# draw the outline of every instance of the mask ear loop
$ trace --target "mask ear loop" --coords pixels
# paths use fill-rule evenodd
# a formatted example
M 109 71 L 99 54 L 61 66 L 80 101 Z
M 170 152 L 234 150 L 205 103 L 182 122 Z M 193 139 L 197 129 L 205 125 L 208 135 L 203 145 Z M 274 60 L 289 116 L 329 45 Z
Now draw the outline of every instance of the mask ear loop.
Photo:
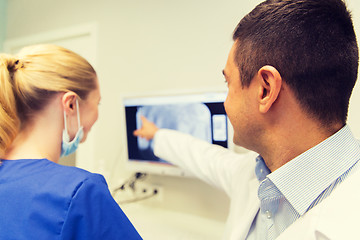
M 78 125 L 78 129 L 80 129 L 80 119 L 79 106 L 78 99 L 76 99 L 77 113 Z
M 80 119 L 79 106 L 78 99 L 76 99 L 77 115 L 78 125 L 78 129 L 80 129 Z M 68 139 L 70 138 L 69 135 L 67 127 L 66 114 L 64 110 L 64 128 Z
M 64 131 L 65 129 L 64 134 L 68 137 L 66 138 L 70 138 L 68 136 L 67 123 L 66 118 L 66 114 L 64 110 Z

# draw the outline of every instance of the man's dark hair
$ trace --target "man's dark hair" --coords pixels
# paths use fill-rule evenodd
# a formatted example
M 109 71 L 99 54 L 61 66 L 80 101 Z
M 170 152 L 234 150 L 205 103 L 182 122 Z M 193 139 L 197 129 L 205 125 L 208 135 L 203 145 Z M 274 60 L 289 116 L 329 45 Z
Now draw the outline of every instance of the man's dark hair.
M 238 67 L 243 87 L 248 87 L 253 77 L 262 66 L 270 65 L 276 68 L 282 76 L 284 82 L 290 86 L 303 109 L 313 117 L 326 125 L 337 122 L 346 123 L 349 99 L 357 77 L 358 65 L 358 48 L 350 13 L 342 0 L 267 0 L 259 5 L 240 21 L 233 34 L 233 38 L 236 43 L 235 61 Z

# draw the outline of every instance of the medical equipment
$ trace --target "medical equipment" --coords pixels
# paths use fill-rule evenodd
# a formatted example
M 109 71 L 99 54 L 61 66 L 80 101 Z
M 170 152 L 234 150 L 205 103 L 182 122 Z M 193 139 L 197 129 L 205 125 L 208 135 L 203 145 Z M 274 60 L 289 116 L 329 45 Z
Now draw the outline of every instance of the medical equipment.
M 223 104 L 226 97 L 226 91 L 186 91 L 188 92 L 135 94 L 122 97 L 122 102 L 124 113 L 124 120 L 126 131 L 127 156 L 126 163 L 128 169 L 138 172 L 182 176 L 191 176 L 190 174 L 179 168 L 155 156 L 153 152 L 153 140 L 148 141 L 142 138 L 138 138 L 133 135 L 133 131 L 141 127 L 141 121 L 140 116 L 144 116 L 149 120 L 153 122 L 160 128 L 167 128 L 190 134 L 213 144 L 217 144 L 227 148 L 232 147 L 232 140 L 229 141 L 229 135 L 232 139 L 232 134 L 230 126 Z

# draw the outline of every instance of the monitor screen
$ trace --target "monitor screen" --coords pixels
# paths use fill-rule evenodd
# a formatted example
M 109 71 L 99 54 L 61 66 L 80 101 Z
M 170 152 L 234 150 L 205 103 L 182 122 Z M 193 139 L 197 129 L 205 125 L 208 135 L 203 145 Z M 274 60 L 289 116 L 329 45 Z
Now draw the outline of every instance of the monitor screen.
M 125 112 L 125 118 L 127 146 L 127 164 L 132 170 L 151 173 L 171 175 L 190 175 L 182 169 L 181 169 L 154 155 L 153 150 L 153 140 L 147 140 L 133 135 L 133 131 L 141 127 L 141 123 L 140 116 L 144 116 L 149 120 L 153 122 L 160 128 L 171 129 L 186 133 L 210 143 L 220 145 L 226 148 L 229 148 L 229 142 L 228 121 L 223 104 L 226 97 L 226 91 L 219 92 L 183 93 L 182 94 L 138 96 L 124 97 L 122 100 Z

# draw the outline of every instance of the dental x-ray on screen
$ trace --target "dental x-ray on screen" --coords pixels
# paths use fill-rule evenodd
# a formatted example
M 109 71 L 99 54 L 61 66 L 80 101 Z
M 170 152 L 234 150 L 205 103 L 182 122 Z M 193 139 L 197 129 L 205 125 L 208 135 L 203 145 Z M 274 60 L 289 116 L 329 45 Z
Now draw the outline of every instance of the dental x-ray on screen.
M 223 103 L 226 97 L 226 92 L 203 92 L 201 93 L 191 93 L 168 95 L 160 95 L 129 97 L 125 97 L 122 99 L 125 111 L 125 119 L 127 136 L 128 164 L 135 171 L 174 175 L 187 175 L 182 170 L 155 156 L 153 152 L 153 140 L 149 141 L 143 138 L 133 136 L 133 131 L 141 127 L 141 116 L 145 116 L 149 120 L 153 122 L 160 128 L 164 128 L 176 130 L 189 134 L 213 144 L 217 144 L 228 148 L 228 122 Z

